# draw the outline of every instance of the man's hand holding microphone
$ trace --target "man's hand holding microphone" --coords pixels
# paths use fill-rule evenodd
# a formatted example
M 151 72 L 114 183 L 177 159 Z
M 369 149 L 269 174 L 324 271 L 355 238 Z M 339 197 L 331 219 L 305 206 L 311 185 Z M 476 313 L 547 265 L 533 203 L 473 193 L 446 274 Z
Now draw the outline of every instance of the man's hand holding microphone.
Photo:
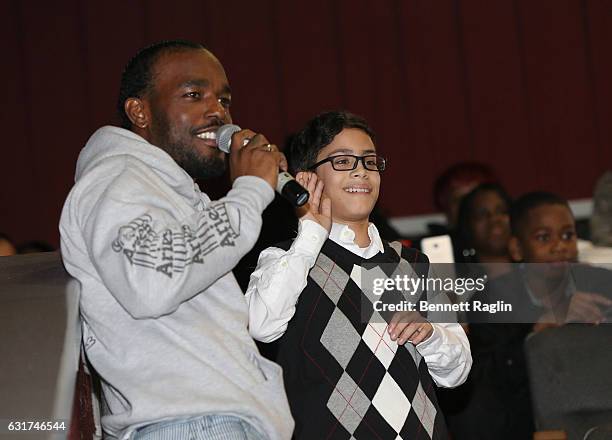
M 253 175 L 264 179 L 295 207 L 300 206 L 308 202 L 309 192 L 295 180 L 287 171 L 288 166 L 284 154 L 279 151 L 276 145 L 269 143 L 265 136 L 232 124 L 227 124 L 220 127 L 217 132 L 217 144 L 219 149 L 229 154 L 229 163 L 231 180 L 244 175 Z

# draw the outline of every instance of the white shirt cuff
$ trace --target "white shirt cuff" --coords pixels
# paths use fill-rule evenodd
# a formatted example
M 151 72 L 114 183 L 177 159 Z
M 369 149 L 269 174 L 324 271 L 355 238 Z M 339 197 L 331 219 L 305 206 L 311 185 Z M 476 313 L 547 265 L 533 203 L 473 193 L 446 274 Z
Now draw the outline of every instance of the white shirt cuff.
M 432 327 L 433 330 L 430 336 L 425 340 L 421 342 L 415 346 L 418 350 L 421 355 L 426 355 L 421 351 L 423 350 L 427 351 L 427 348 L 440 337 L 440 330 L 436 331 L 437 325 L 433 323 L 430 323 Z
M 300 220 L 298 227 L 298 234 L 293 245 L 293 248 L 303 254 L 316 257 L 320 251 L 329 234 L 327 230 L 316 222 L 308 219 L 306 220 Z

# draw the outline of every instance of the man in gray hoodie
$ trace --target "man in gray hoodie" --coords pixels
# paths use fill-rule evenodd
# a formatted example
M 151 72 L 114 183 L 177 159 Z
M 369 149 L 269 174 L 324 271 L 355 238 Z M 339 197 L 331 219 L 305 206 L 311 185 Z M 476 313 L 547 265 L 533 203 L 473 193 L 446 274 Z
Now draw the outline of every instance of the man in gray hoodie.
M 273 198 L 279 168 L 287 167 L 283 155 L 261 135 L 245 129 L 233 135 L 229 164 L 233 188 L 222 198 L 213 202 L 195 185 L 193 178 L 209 178 L 225 172 L 225 154 L 217 148 L 216 131 L 220 125 L 231 122 L 230 110 L 231 96 L 228 81 L 220 62 L 202 46 L 184 41 L 161 42 L 139 52 L 128 64 L 122 76 L 119 106 L 124 128 L 105 126 L 94 133 L 78 157 L 75 183 L 64 205 L 60 223 L 62 256 L 67 270 L 82 283 L 80 305 L 84 346 L 88 359 L 102 379 L 104 406 L 102 424 L 106 437 L 128 439 L 289 439 L 294 427 L 285 395 L 280 367 L 261 357 L 247 331 L 248 308 L 231 270 L 256 241 L 261 225 L 261 213 Z

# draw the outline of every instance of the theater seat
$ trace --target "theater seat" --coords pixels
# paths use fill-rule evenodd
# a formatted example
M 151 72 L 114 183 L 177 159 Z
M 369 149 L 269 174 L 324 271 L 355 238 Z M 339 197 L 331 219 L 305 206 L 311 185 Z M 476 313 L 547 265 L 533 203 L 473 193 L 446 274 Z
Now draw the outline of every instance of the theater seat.
M 596 326 L 577 324 L 572 324 L 539 332 L 530 336 L 525 343 L 526 355 L 536 427 L 539 431 L 546 430 L 565 430 L 569 440 L 598 439 L 612 439 L 610 427 L 612 420 L 612 324 L 603 324 Z
M 80 285 L 66 273 L 58 252 L 50 252 L 7 257 L 0 257 L 0 372 L 0 413 L 5 419 L 31 421 L 50 421 L 64 424 L 65 430 L 61 432 L 31 432 L 17 436 L 25 438 L 67 438 L 74 420 L 73 415 L 76 382 L 79 374 L 79 363 L 81 335 L 78 309 Z M 93 438 L 77 430 L 78 437 L 72 437 L 74 431 L 70 431 L 71 438 Z

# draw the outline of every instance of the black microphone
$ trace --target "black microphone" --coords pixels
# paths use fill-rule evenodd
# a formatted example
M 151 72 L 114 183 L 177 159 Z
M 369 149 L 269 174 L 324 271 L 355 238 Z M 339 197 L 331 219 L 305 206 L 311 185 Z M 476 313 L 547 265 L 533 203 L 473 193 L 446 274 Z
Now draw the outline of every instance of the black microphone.
M 276 191 L 291 203 L 295 208 L 303 205 L 309 200 L 309 192 L 295 180 L 295 178 L 285 171 L 280 171 L 278 177 Z M 233 134 L 241 130 L 239 126 L 232 124 L 225 124 L 218 129 L 216 135 L 217 145 L 220 150 L 226 153 L 230 153 L 231 139 Z M 248 143 L 247 139 L 244 144 Z

